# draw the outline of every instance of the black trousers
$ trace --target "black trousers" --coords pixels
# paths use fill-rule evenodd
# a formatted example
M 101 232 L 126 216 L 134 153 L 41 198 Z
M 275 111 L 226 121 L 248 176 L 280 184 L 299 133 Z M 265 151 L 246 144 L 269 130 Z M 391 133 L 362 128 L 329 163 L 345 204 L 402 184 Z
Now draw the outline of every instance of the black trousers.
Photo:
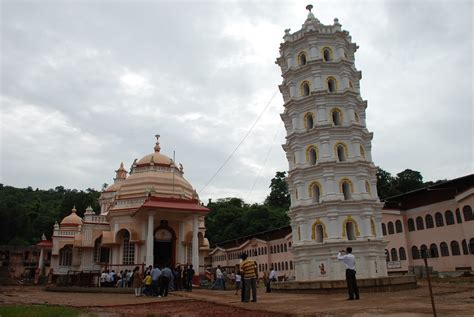
M 159 295 L 163 297 L 166 297 L 168 294 L 169 289 L 169 285 L 170 279 L 169 278 L 165 276 L 161 276 L 160 290 Z
M 357 284 L 356 275 L 356 270 L 346 269 L 346 279 L 349 297 L 349 299 L 359 299 L 359 292 Z

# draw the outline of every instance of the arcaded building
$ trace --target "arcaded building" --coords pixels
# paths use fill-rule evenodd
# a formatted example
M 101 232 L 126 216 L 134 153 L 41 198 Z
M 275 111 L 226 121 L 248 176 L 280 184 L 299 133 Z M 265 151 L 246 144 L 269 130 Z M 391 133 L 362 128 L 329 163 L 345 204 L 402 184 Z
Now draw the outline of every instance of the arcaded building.
M 99 201 L 101 209 L 97 214 L 90 207 L 86 210 L 83 218 L 79 217 L 75 208 L 61 222 L 54 225 L 51 265 L 54 274 L 65 274 L 69 271 L 101 270 L 106 267 L 118 271 L 132 268 L 137 265 L 162 265 L 193 264 L 197 271 L 203 271 L 209 251 L 209 244 L 205 236 L 204 217 L 209 210 L 200 203 L 197 193 L 192 186 L 184 177 L 184 168 L 162 153 L 158 137 L 152 153 L 134 161 L 128 174 L 122 163 L 116 173 L 114 183 L 102 192 Z
M 424 265 L 422 256 L 427 254 L 429 266 L 439 272 L 474 271 L 474 174 L 463 177 L 443 182 L 401 195 L 389 198 L 382 209 L 382 218 L 380 230 L 387 245 L 385 250 L 386 256 L 383 262 L 389 274 L 416 272 Z M 293 235 L 289 226 L 219 243 L 211 252 L 212 266 L 233 266 L 239 263 L 239 255 L 245 251 L 259 263 L 260 278 L 263 271 L 272 266 L 276 269 L 279 278 L 295 279 L 297 272 L 295 273 Z M 355 251 L 358 271 L 361 265 L 359 261 L 359 254 Z M 326 266 L 317 266 L 317 270 L 326 270 Z M 315 240 L 318 238 L 312 235 L 311 239 Z

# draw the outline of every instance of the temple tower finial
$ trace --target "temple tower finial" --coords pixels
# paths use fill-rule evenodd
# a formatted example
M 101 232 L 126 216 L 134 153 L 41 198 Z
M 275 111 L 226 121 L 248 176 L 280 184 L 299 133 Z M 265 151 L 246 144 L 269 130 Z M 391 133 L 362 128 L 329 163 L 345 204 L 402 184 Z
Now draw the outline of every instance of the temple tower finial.
M 160 152 L 161 149 L 159 141 L 160 135 L 158 134 L 156 135 L 155 136 L 157 140 L 154 148 L 155 152 Z

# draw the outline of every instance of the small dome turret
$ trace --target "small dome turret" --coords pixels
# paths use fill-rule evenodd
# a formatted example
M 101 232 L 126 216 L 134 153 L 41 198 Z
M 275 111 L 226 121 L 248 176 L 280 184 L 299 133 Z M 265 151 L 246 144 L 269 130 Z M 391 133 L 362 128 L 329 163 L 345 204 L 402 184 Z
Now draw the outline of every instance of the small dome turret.
M 71 214 L 67 216 L 61 221 L 60 225 L 63 226 L 78 226 L 82 225 L 83 221 L 82 218 L 77 215 L 75 205 L 71 211 Z

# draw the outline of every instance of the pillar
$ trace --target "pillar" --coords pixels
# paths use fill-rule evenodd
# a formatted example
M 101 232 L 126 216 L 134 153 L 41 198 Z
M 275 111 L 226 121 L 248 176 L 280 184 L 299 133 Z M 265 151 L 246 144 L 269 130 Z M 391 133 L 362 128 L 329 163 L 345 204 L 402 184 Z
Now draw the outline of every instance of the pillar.
M 184 221 L 181 221 L 179 224 L 179 233 L 178 250 L 178 254 L 179 254 L 178 258 L 178 262 L 181 264 L 187 263 L 186 262 L 186 247 L 184 243 L 185 239 L 185 235 L 184 231 L 185 229 L 185 225 Z
M 199 275 L 199 255 L 198 234 L 199 229 L 198 224 L 198 215 L 194 215 L 193 217 L 192 236 L 192 261 L 193 267 L 197 275 L 198 273 Z
M 153 235 L 154 223 L 154 215 L 150 214 L 148 217 L 147 240 L 146 238 L 146 255 L 145 260 L 146 266 L 153 265 L 154 263 L 154 257 L 153 253 L 154 241 Z
M 39 275 L 44 275 L 44 248 L 41 248 L 39 260 Z

